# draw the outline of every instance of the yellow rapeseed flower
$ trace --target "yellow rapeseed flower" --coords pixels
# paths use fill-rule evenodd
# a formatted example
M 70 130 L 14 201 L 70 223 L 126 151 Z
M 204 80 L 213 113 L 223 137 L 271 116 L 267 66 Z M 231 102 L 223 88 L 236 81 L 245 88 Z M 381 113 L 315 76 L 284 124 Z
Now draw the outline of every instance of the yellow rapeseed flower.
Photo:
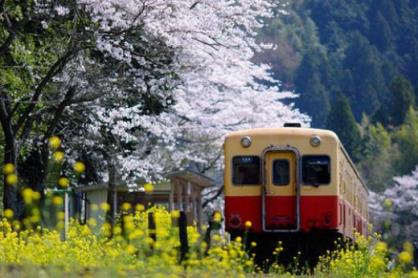
M 86 169 L 86 167 L 84 163 L 80 161 L 76 161 L 78 162 L 74 163 L 73 168 L 75 172 L 79 174 L 83 173 Z
M 133 221 L 125 221 L 124 224 L 124 228 L 128 231 L 132 231 L 135 227 L 135 225 Z
M 14 164 L 10 163 L 6 163 L 3 168 L 3 173 L 6 175 L 12 174 L 15 170 L 15 168 Z
M 116 235 L 120 235 L 122 232 L 122 228 L 119 226 L 115 226 L 113 229 L 113 233 Z
M 216 242 L 220 242 L 222 239 L 220 235 L 219 234 L 215 234 L 214 236 L 213 234 L 212 240 Z
M 64 158 L 64 152 L 60 151 L 57 151 L 52 154 L 53 159 L 57 162 L 62 162 Z
M 240 243 L 241 241 L 242 243 L 242 238 L 239 236 L 238 235 L 235 239 L 235 241 Z
M 40 215 L 31 215 L 29 219 L 31 223 L 39 223 L 41 220 Z
M 32 189 L 30 188 L 25 188 L 22 192 L 22 197 L 25 204 L 29 204 L 32 203 L 33 197 L 33 193 L 34 193 Z
M 41 196 L 40 192 L 34 191 L 32 193 L 32 199 L 36 201 L 40 200 Z
M 141 212 L 145 210 L 145 206 L 143 204 L 139 203 L 137 205 L 136 203 L 135 209 L 137 212 Z
M 384 209 L 385 207 L 388 211 L 389 210 L 391 209 L 393 205 L 393 201 L 390 199 L 385 199 L 383 203 Z
M 252 226 L 252 222 L 250 221 L 246 221 L 245 223 L 245 227 L 246 229 L 250 229 Z
M 125 202 L 121 205 L 121 209 L 124 211 L 127 211 L 131 209 L 131 204 L 127 202 Z
M 32 208 L 31 213 L 32 211 L 32 215 L 36 215 L 40 216 L 41 213 L 40 212 L 39 208 Z
M 392 272 L 388 274 L 387 278 L 401 278 L 397 272 Z
M 222 216 L 220 212 L 216 211 L 213 216 L 213 221 L 217 223 L 221 222 L 222 218 Z
M 96 227 L 97 226 L 97 222 L 95 218 L 90 218 L 87 220 L 87 224 L 92 227 Z
M 370 262 L 370 266 L 371 268 L 376 270 L 383 269 L 386 267 L 386 264 L 383 258 L 379 256 L 372 256 Z
M 154 187 L 151 183 L 147 183 L 144 185 L 144 189 L 147 194 L 148 192 L 148 194 L 153 192 L 154 191 Z
M 103 223 L 103 224 L 101 228 L 102 233 L 106 236 L 109 236 L 111 233 L 111 229 L 112 227 L 110 223 L 107 222 Z
M 131 244 L 129 244 L 126 248 L 127 253 L 131 255 L 135 253 L 137 251 L 136 247 Z
M 382 241 L 378 241 L 375 246 L 375 250 L 378 252 L 383 253 L 387 251 L 387 245 L 386 243 Z
M 70 184 L 70 180 L 68 178 L 64 177 L 60 177 L 58 180 L 58 185 L 64 188 L 67 188 Z
M 145 239 L 145 243 L 149 245 L 153 245 L 154 243 L 154 239 L 150 237 L 146 237 Z
M 61 220 L 62 221 L 58 221 L 56 225 L 56 228 L 59 230 L 63 229 L 65 226 L 65 222 Z
M 258 246 L 257 245 L 257 243 L 253 241 L 252 243 L 251 241 L 251 246 L 254 247 Z
M 175 210 L 171 211 L 171 217 L 175 219 L 179 218 L 180 216 L 180 211 L 178 210 Z
M 16 174 L 10 174 L 8 175 L 7 175 L 6 179 L 6 183 L 9 185 L 16 185 L 18 181 L 18 178 Z
M 403 249 L 411 254 L 413 254 L 414 250 L 414 246 L 413 245 L 410 241 L 407 241 L 403 243 Z
M 90 209 L 93 211 L 98 211 L 99 210 L 99 206 L 96 204 L 94 203 L 90 205 Z
M 103 202 L 100 204 L 100 208 L 104 211 L 106 212 L 110 210 L 110 206 L 107 202 Z
M 9 219 L 13 218 L 14 214 L 13 210 L 11 209 L 5 209 L 4 212 L 4 216 Z
M 49 138 L 49 145 L 52 149 L 56 149 L 60 147 L 61 143 L 61 139 L 60 138 L 56 136 L 53 136 Z
M 63 211 L 59 211 L 58 213 L 57 211 L 57 219 L 60 220 L 64 220 L 65 216 L 65 213 Z
M 54 196 L 52 199 L 52 204 L 56 206 L 61 206 L 63 203 L 63 198 L 60 196 Z
M 16 231 L 20 230 L 21 226 L 21 225 L 20 221 L 16 220 L 14 220 L 12 224 L 14 230 Z
M 408 264 L 412 262 L 413 257 L 412 256 L 409 252 L 405 251 L 402 251 L 402 252 L 398 254 L 398 258 L 400 262 L 404 264 Z

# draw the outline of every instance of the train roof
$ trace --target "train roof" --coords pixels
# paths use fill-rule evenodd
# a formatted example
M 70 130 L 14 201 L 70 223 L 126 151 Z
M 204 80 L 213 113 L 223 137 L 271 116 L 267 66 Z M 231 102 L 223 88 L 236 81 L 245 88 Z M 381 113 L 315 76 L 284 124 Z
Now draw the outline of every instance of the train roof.
M 296 127 L 279 127 L 275 128 L 258 128 L 242 130 L 232 132 L 227 135 L 226 138 L 231 137 L 249 135 L 253 135 L 253 136 L 257 135 L 282 134 L 288 134 L 304 136 L 309 136 L 316 135 L 324 137 L 331 137 L 338 141 L 339 141 L 338 136 L 333 132 L 329 130 L 321 129 L 308 128 Z

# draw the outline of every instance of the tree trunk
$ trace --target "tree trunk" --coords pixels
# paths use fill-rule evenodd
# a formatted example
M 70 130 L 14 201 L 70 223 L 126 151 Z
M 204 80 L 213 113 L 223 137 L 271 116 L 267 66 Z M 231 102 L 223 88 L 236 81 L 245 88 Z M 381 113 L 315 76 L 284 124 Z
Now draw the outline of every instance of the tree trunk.
M 6 177 L 5 174 L 3 180 L 4 184 L 3 205 L 4 209 L 12 209 L 16 218 L 20 218 L 20 216 L 22 211 L 18 203 L 17 189 L 17 185 L 8 185 L 6 181 Z M 12 163 L 17 169 L 17 146 L 15 140 L 12 138 L 6 138 L 6 141 L 4 153 L 4 160 L 3 158 L 4 165 L 7 163 Z
M 45 178 L 48 170 L 48 160 L 49 152 L 47 144 L 43 144 L 40 148 L 33 149 L 24 161 L 20 161 L 19 166 L 20 164 L 19 172 L 20 176 L 26 179 L 28 183 L 27 186 L 31 187 L 31 189 L 40 193 L 43 195 Z
M 10 116 L 11 112 L 10 102 L 9 96 L 2 91 L 2 87 L 0 85 L 0 121 L 3 132 L 5 144 L 4 149 L 3 166 L 7 163 L 12 163 L 15 167 L 17 169 L 18 148 L 16 140 L 15 133 L 13 130 L 12 121 Z M 3 181 L 3 209 L 12 209 L 15 216 L 19 217 L 21 212 L 18 208 L 18 204 L 17 185 L 8 185 L 6 181 L 6 177 L 4 174 Z

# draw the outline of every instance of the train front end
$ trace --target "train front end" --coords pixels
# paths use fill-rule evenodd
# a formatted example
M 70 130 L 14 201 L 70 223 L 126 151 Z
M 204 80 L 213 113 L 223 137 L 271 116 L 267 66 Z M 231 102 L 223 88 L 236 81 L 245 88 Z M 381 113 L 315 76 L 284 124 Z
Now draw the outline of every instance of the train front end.
M 326 231 L 337 232 L 340 223 L 338 196 L 337 158 L 339 145 L 338 139 L 334 133 L 325 130 L 302 128 L 273 128 L 246 130 L 232 133 L 226 137 L 224 146 L 225 162 L 224 182 L 225 188 L 225 222 L 226 230 L 232 234 L 238 234 L 244 232 L 247 228 L 251 234 L 295 234 L 308 233 L 314 231 Z M 248 221 L 252 222 L 251 228 L 244 224 Z

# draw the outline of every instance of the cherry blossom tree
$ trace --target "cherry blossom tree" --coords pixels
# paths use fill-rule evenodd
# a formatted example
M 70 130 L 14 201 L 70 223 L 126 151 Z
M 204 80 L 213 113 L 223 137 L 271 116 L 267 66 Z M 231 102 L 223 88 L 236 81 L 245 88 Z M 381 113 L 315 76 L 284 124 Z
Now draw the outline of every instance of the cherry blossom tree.
M 418 242 L 418 237 L 417 233 L 418 229 L 418 167 L 411 173 L 412 174 L 394 178 L 394 184 L 388 188 L 381 194 L 373 193 L 370 196 L 370 207 L 372 214 L 374 223 L 378 230 L 387 232 L 387 236 L 391 237 L 398 242 L 409 240 L 414 242 Z
M 276 81 L 270 77 L 268 65 L 259 65 L 252 62 L 254 53 L 263 49 L 255 40 L 256 30 L 263 25 L 263 19 L 272 15 L 270 10 L 277 1 L 263 0 L 218 1 L 204 0 L 82 0 L 64 1 L 39 0 L 14 3 L 0 1 L 2 26 L 0 53 L 7 59 L 0 59 L 8 78 L 1 80 L 6 85 L 0 87 L 0 118 L 6 143 L 4 163 L 22 164 L 18 167 L 36 190 L 42 191 L 49 153 L 46 139 L 53 134 L 61 135 L 67 147 L 74 150 L 71 158 L 76 159 L 86 155 L 94 156 L 95 168 L 99 170 L 99 179 L 109 180 L 109 169 L 118 169 L 124 180 L 133 185 L 140 179 L 153 180 L 160 179 L 165 172 L 183 167 L 192 162 L 200 163 L 206 169 L 221 168 L 221 148 L 223 136 L 231 130 L 261 126 L 280 126 L 286 121 L 298 121 L 305 125 L 309 124 L 309 118 L 281 101 L 296 95 L 279 92 Z M 4 207 L 13 207 L 16 202 L 16 188 L 5 186 Z
M 114 144 L 105 146 L 109 141 L 103 142 L 102 147 L 118 151 L 112 153 L 112 160 L 117 162 L 124 180 L 133 183 L 139 178 L 150 180 L 160 179 L 167 171 L 187 166 L 191 161 L 202 164 L 204 170 L 222 166 L 221 148 L 223 137 L 227 132 L 238 129 L 266 126 L 281 126 L 287 121 L 309 124 L 309 118 L 301 114 L 290 105 L 284 105 L 282 99 L 294 97 L 292 93 L 279 92 L 274 80 L 270 76 L 267 66 L 254 64 L 251 60 L 255 52 L 263 50 L 256 42 L 254 37 L 258 28 L 262 27 L 262 18 L 270 16 L 271 3 L 266 1 L 125 1 L 122 6 L 116 5 L 116 1 L 86 1 L 87 8 L 101 27 L 103 34 L 109 29 L 133 28 L 135 24 L 141 25 L 143 36 L 149 34 L 163 41 L 166 48 L 170 50 L 171 60 L 163 66 L 164 74 L 159 78 L 144 79 L 142 73 L 130 81 L 134 86 L 124 90 L 115 90 L 115 94 L 125 94 L 128 101 L 112 107 L 103 105 L 104 98 L 90 106 L 92 120 L 88 129 L 94 131 L 89 134 L 91 146 L 97 146 L 98 138 L 113 138 Z M 120 63 L 131 64 L 133 58 L 140 60 L 126 43 L 103 36 L 98 39 L 99 48 Z M 151 111 L 148 104 L 143 102 L 144 94 L 148 96 L 157 96 L 160 107 L 159 111 Z M 110 6 L 119 11 L 112 14 L 112 19 L 107 18 Z M 109 99 L 117 101 L 115 95 L 108 94 Z M 103 129 L 107 132 L 107 136 L 103 136 Z M 162 87 L 170 89 L 162 91 Z M 128 144 L 130 150 L 125 149 Z

